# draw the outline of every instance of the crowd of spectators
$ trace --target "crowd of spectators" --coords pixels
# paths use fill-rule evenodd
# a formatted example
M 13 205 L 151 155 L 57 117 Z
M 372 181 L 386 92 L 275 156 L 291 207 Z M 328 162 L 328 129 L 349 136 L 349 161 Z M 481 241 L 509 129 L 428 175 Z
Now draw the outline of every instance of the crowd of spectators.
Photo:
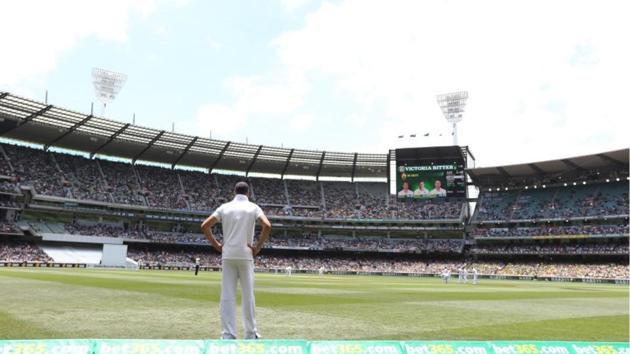
M 315 255 L 301 256 L 292 256 L 270 255 L 260 254 L 255 260 L 255 267 L 263 269 L 276 269 L 282 271 L 288 267 L 297 270 L 336 272 L 344 271 L 355 272 L 413 273 L 428 274 L 441 274 L 446 268 L 455 274 L 466 269 L 470 275 L 474 268 L 482 275 L 548 277 L 585 277 L 615 279 L 630 279 L 630 266 L 619 264 L 586 264 L 564 263 L 502 263 L 482 262 L 432 261 L 385 258 L 376 258 L 364 256 L 319 256 Z M 133 249 L 128 252 L 129 257 L 143 265 L 162 266 L 192 266 L 198 257 L 202 266 L 215 267 L 220 267 L 220 254 L 211 251 L 197 252 L 189 252 L 181 250 L 163 250 Z
M 209 175 L 206 173 L 195 171 L 183 171 L 181 180 L 185 193 L 185 198 L 187 199 L 189 207 L 193 210 L 204 211 L 208 211 L 212 210 L 223 201 L 219 187 L 214 175 Z
M 142 239 L 146 238 L 143 230 L 137 227 L 125 227 L 125 225 L 117 223 L 87 223 L 75 221 L 64 225 L 65 233 L 87 236 L 114 237 L 138 239 Z
M 390 201 L 395 201 L 394 208 L 394 218 L 405 219 L 413 218 L 420 219 L 459 219 L 462 215 L 463 201 L 459 199 L 449 200 L 416 201 L 399 201 L 395 198 L 390 198 Z
M 510 218 L 511 209 L 510 207 L 516 198 L 516 194 L 513 192 L 508 193 L 494 192 L 482 192 L 478 201 L 475 214 L 475 220 L 482 221 L 486 221 L 505 220 Z
M 612 215 L 628 215 L 630 211 L 628 202 L 629 196 L 628 191 L 623 193 L 615 194 L 609 194 L 604 197 L 599 196 L 591 202 L 587 202 L 583 209 L 584 213 L 583 214 L 587 216 Z
M 234 188 L 235 184 L 241 181 L 246 180 L 252 185 L 252 179 L 246 178 L 244 176 L 221 174 L 213 174 L 212 176 L 216 181 L 219 188 L 218 190 L 219 194 L 219 203 L 221 203 L 232 200 L 234 196 Z M 255 200 L 254 196 L 250 196 Z M 273 181 L 277 181 L 280 183 L 277 179 Z M 216 204 L 214 207 L 216 208 Z M 250 190 L 251 193 L 251 187 Z
M 616 279 L 630 279 L 630 265 L 612 263 L 600 264 L 533 262 L 512 262 L 508 263 L 475 261 L 468 262 L 435 260 L 430 261 L 405 259 L 394 257 L 372 257 L 364 255 L 353 256 L 345 255 L 302 255 L 298 256 L 268 255 L 264 253 L 255 258 L 256 268 L 284 270 L 287 266 L 295 270 L 317 271 L 321 269 L 327 272 L 349 271 L 370 272 L 440 274 L 447 269 L 456 274 L 466 268 L 470 275 L 474 268 L 480 275 L 512 276 L 551 277 L 582 277 Z M 128 250 L 128 257 L 136 261 L 141 265 L 164 266 L 190 266 L 195 264 L 197 257 L 201 266 L 220 267 L 221 255 L 207 248 L 195 251 L 168 249 L 153 249 L 133 246 Z M 4 241 L 0 243 L 0 261 L 17 262 L 54 262 L 38 246 L 27 242 Z
M 472 236 L 479 237 L 515 237 L 538 236 L 561 235 L 628 235 L 630 232 L 629 224 L 616 225 L 582 224 L 580 225 L 556 226 L 519 227 L 509 228 L 496 228 L 476 227 L 471 233 Z
M 176 243 L 199 244 L 207 244 L 207 240 L 203 234 L 186 232 L 180 228 L 175 227 L 172 231 L 163 231 L 153 230 L 145 225 L 136 224 L 134 225 L 127 225 L 119 223 L 109 223 L 105 222 L 101 223 L 81 221 L 75 221 L 64 225 L 64 231 L 71 234 L 86 236 L 111 237 L 150 241 L 158 243 Z M 219 228 L 215 228 L 214 234 L 217 239 L 221 240 L 222 238 Z
M 379 183 L 369 182 L 367 183 L 361 183 L 357 184 L 358 194 L 357 202 L 361 209 L 361 214 L 366 218 L 379 218 L 383 216 L 391 216 L 391 212 L 389 208 L 389 199 L 395 199 L 395 197 L 390 198 L 387 184 Z
M 467 268 L 475 267 L 481 274 L 509 276 L 553 277 L 573 278 L 594 278 L 617 279 L 630 279 L 630 266 L 615 263 L 605 264 L 558 263 L 541 263 L 475 263 L 468 266 Z
M 53 259 L 48 256 L 44 251 L 36 245 L 27 242 L 5 241 L 0 241 L 0 261 L 11 262 L 53 262 Z
M 20 207 L 20 203 L 12 199 L 0 199 L 0 207 L 9 208 L 19 209 Z
M 328 272 L 337 272 L 342 271 L 359 272 L 411 273 L 439 274 L 446 267 L 451 268 L 455 268 L 456 262 L 429 262 L 412 260 L 392 259 L 377 259 L 366 257 L 333 257 L 315 256 L 301 257 L 260 255 L 256 260 L 256 266 L 260 268 L 273 269 L 285 269 L 290 266 L 293 270 L 304 270 L 317 271 L 322 269 Z
M 325 184 L 324 192 L 326 207 L 326 216 L 332 218 L 341 218 L 345 219 L 352 218 L 361 218 L 360 203 L 358 199 L 358 192 L 356 188 L 356 185 L 348 182 L 329 182 Z
M 0 183 L 0 192 L 13 193 L 19 193 L 17 183 L 7 180 L 1 180 Z
M 71 186 L 59 170 L 51 152 L 45 152 L 41 150 L 4 144 L 2 144 L 8 158 L 10 159 L 13 170 L 7 171 L 9 177 L 13 177 L 17 183 L 32 185 L 35 189 L 37 193 L 55 196 L 72 198 Z
M 221 258 L 220 254 L 208 251 L 192 252 L 180 250 L 152 250 L 140 248 L 134 248 L 128 250 L 127 256 L 137 262 L 139 266 L 191 266 L 195 264 L 197 259 L 199 259 L 199 264 L 203 266 L 214 267 L 219 267 L 221 263 Z
M 208 242 L 205 236 L 202 234 L 179 232 L 150 231 L 149 231 L 144 234 L 147 240 L 150 240 L 154 242 L 169 243 L 177 243 L 200 244 L 207 244 Z M 220 233 L 214 231 L 214 235 L 218 240 L 222 239 Z
M 268 245 L 270 247 L 305 248 L 313 250 L 348 250 L 371 251 L 394 251 L 402 253 L 434 252 L 449 253 L 462 253 L 463 243 L 461 239 L 403 239 L 376 237 L 357 237 L 353 238 L 343 237 L 319 236 L 315 234 L 306 234 L 299 237 L 272 237 Z
M 6 167 L 7 175 L 13 176 L 19 183 L 32 184 L 38 193 L 73 198 L 174 209 L 209 211 L 232 198 L 233 185 L 244 177 L 231 175 L 209 174 L 194 171 L 172 170 L 158 167 L 138 165 L 132 166 L 126 163 L 106 160 L 94 160 L 79 156 L 47 152 L 31 148 L 2 144 L 15 170 Z M 347 219 L 364 218 L 395 219 L 439 219 L 457 217 L 461 210 L 462 202 L 450 203 L 409 203 L 397 202 L 395 198 L 388 198 L 385 184 L 367 183 L 363 186 L 347 182 L 322 182 L 302 180 L 287 181 L 267 178 L 247 178 L 252 187 L 252 199 L 264 207 L 269 207 L 270 215 L 283 216 Z M 17 185 L 10 187 L 7 183 L 6 189 L 14 189 Z
M 343 219 L 384 219 L 429 220 L 456 219 L 461 218 L 465 201 L 449 198 L 420 201 L 402 201 L 389 195 L 387 183 L 360 183 L 302 180 L 287 180 L 219 174 L 208 174 L 203 172 L 172 169 L 83 157 L 6 144 L 0 144 L 6 154 L 0 155 L 0 172 L 15 182 L 0 184 L 0 190 L 14 190 L 19 184 L 32 185 L 38 193 L 56 196 L 182 210 L 211 211 L 222 203 L 232 199 L 234 183 L 245 178 L 250 183 L 252 200 L 269 210 L 270 215 Z M 628 215 L 627 182 L 613 182 L 600 184 L 482 193 L 476 215 L 476 221 L 604 215 Z
M 315 234 L 307 233 L 300 236 L 273 236 L 268 242 L 267 247 L 274 248 L 302 248 L 316 250 L 347 250 L 370 251 L 392 251 L 404 253 L 433 252 L 448 253 L 462 253 L 463 241 L 459 239 L 403 239 L 379 237 L 345 237 L 319 236 Z M 117 223 L 98 223 L 79 221 L 75 221 L 64 225 L 64 232 L 86 236 L 115 237 L 144 240 L 161 243 L 208 244 L 207 238 L 202 234 L 187 232 L 180 230 L 162 231 L 152 230 L 148 227 L 135 225 L 125 225 Z M 217 239 L 222 240 L 220 228 L 215 226 L 214 234 Z
M 463 241 L 459 239 L 425 239 L 421 238 L 413 239 L 391 238 L 372 236 L 357 237 L 318 235 L 314 233 L 306 233 L 298 236 L 292 235 L 284 236 L 278 235 L 271 238 L 267 246 L 271 248 L 298 248 L 314 250 L 346 250 L 384 252 L 417 253 L 463 253 Z M 113 237 L 118 237 L 163 243 L 208 244 L 204 234 L 180 230 L 162 231 L 152 230 L 145 226 L 141 227 L 137 225 L 125 225 L 117 223 L 96 223 L 77 221 L 64 226 L 66 232 L 73 234 Z M 608 243 L 596 244 L 585 244 L 545 245 L 509 245 L 475 246 L 471 249 L 473 254 L 627 254 L 630 252 L 626 244 L 612 244 Z M 215 236 L 221 239 L 220 227 L 216 227 L 214 232 Z M 538 235 L 533 231 L 524 231 L 520 234 Z M 623 225 L 617 231 L 623 230 Z M 608 232 L 615 231 L 608 228 Z
M 0 233 L 21 233 L 20 229 L 18 227 L 15 223 L 4 222 L 0 222 Z
M 290 206 L 312 206 L 322 208 L 323 204 L 321 186 L 320 182 L 304 180 L 286 180 L 286 185 L 288 190 Z
M 578 186 L 568 189 L 558 189 L 558 192 L 544 216 L 556 218 L 564 218 L 603 215 L 628 215 L 628 182 L 617 182 L 593 185 L 586 185 Z
M 276 179 L 264 178 L 251 179 L 252 196 L 256 203 L 263 205 L 269 204 L 284 205 L 288 205 L 285 193 L 284 184 Z
M 73 197 L 78 199 L 93 200 L 104 202 L 111 202 L 109 194 L 106 190 L 105 185 L 99 171 L 95 161 L 79 156 L 75 156 L 64 154 L 53 154 L 55 160 L 62 171 L 67 183 L 71 188 Z
M 539 255 L 607 255 L 611 254 L 618 255 L 627 255 L 630 251 L 627 243 L 616 244 L 614 243 L 604 243 L 600 244 L 559 244 L 525 245 L 499 245 L 485 246 L 477 245 L 471 249 L 471 254 L 494 254 L 501 255 L 505 254 Z
M 180 209 L 188 209 L 188 205 L 184 197 L 184 189 L 177 172 L 170 169 L 137 165 L 135 167 L 139 175 L 142 186 L 141 192 L 147 199 L 149 206 L 157 208 Z
M 141 205 L 146 205 L 146 200 L 142 195 L 142 191 L 137 177 L 132 166 L 125 163 L 114 162 L 106 160 L 98 160 L 95 162 L 99 165 L 104 177 L 104 182 L 108 192 L 109 192 L 114 203 Z
M 478 208 L 475 219 L 481 221 L 514 220 L 550 219 L 563 219 L 576 217 L 629 215 L 628 188 L 627 181 L 616 182 L 612 181 L 607 183 L 567 186 L 521 190 L 485 192 L 481 194 Z
M 291 209 L 289 206 L 276 206 L 262 205 L 261 207 L 266 216 L 293 216 Z
M 10 161 L 5 156 L 5 152 L 3 148 L 4 145 L 0 144 L 0 176 L 8 177 L 13 176 L 15 176 L 12 166 L 10 165 Z
M 286 208 L 286 212 L 288 212 L 290 216 L 297 217 L 322 218 L 324 214 L 324 213 L 322 209 L 317 208 L 301 207 L 297 207 L 289 206 Z

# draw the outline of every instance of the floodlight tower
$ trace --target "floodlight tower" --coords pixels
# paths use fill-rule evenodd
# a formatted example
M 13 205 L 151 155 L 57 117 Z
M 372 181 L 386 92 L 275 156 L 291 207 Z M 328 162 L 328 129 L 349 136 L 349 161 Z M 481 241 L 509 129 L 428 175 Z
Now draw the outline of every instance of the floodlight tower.
M 458 145 L 457 132 L 457 125 L 463 118 L 464 110 L 468 96 L 468 91 L 461 91 L 452 93 L 437 95 L 437 101 L 447 121 L 452 124 L 453 130 L 452 134 L 453 138 L 453 145 Z
M 102 115 L 103 115 L 108 104 L 113 101 L 124 85 L 127 79 L 127 75 L 99 68 L 92 68 L 92 77 L 97 100 L 102 103 Z

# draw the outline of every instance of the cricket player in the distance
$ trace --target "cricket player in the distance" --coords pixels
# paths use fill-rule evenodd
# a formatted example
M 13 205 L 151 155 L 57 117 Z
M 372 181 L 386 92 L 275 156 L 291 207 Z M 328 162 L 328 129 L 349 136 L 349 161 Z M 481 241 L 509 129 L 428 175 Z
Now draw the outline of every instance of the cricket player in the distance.
M 242 308 L 245 339 L 256 339 L 261 338 L 257 331 L 255 318 L 254 279 L 254 257 L 258 254 L 269 237 L 271 229 L 271 224 L 259 206 L 248 200 L 249 188 L 246 182 L 238 182 L 235 187 L 235 196 L 233 200 L 220 206 L 201 224 L 201 229 L 214 248 L 222 254 L 222 275 L 220 307 L 222 330 L 222 339 L 236 339 L 236 299 L 237 281 L 240 281 L 242 296 Z M 222 224 L 223 244 L 219 243 L 212 233 L 212 226 L 220 222 Z M 258 242 L 254 246 L 254 239 L 255 225 L 258 220 L 262 229 Z
M 442 275 L 442 279 L 445 284 L 448 284 L 449 278 L 450 280 L 451 273 L 449 269 L 448 268 L 444 268 L 441 275 Z

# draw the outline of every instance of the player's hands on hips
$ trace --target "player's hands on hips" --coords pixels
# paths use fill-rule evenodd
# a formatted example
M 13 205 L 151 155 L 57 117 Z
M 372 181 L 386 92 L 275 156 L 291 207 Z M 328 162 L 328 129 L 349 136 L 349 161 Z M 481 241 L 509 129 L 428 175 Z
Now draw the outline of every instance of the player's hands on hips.
M 218 242 L 216 242 L 218 243 L 212 246 L 220 253 L 222 253 L 222 244 Z
M 246 245 L 252 250 L 252 255 L 255 256 L 260 252 L 260 249 L 256 248 L 258 247 L 253 246 L 250 244 Z

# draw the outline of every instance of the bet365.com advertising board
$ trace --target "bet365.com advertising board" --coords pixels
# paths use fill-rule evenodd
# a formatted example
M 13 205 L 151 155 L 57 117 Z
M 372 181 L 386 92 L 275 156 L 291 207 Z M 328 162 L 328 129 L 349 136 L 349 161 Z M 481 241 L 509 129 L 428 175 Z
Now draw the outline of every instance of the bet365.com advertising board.
M 357 354 L 366 353 L 399 354 L 487 354 L 491 353 L 526 354 L 560 353 L 565 354 L 630 354 L 630 344 L 620 342 L 581 342 L 507 341 L 361 341 L 314 341 L 292 340 L 258 340 L 254 341 L 203 340 L 100 340 L 0 340 L 0 354 L 7 354 L 268 354 Z

